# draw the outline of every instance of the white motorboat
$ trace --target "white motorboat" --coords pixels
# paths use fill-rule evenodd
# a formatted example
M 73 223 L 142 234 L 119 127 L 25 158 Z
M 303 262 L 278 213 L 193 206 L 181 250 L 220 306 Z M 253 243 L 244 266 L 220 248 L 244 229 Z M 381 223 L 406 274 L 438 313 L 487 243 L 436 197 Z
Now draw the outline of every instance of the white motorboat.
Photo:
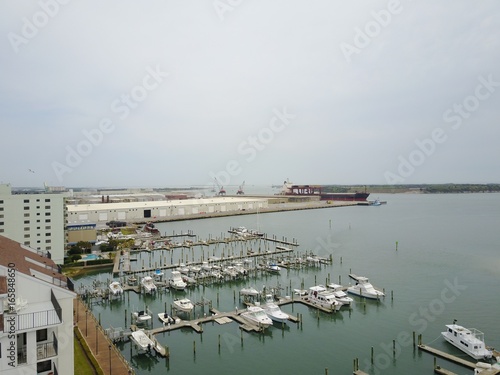
M 141 284 L 144 289 L 145 293 L 151 294 L 155 292 L 156 292 L 157 287 L 156 286 L 154 283 L 153 278 L 150 276 L 146 276 L 141 279 Z
M 175 299 L 173 302 L 174 308 L 178 310 L 187 312 L 191 311 L 194 307 L 194 306 L 190 300 L 185 298 L 183 299 Z
M 374 288 L 372 284 L 369 282 L 368 278 L 361 276 L 357 276 L 353 274 L 349 274 L 349 278 L 350 277 L 356 280 L 356 284 L 348 287 L 347 291 L 348 293 L 356 295 L 370 299 L 379 299 L 386 296 L 383 292 Z
M 136 312 L 133 312 L 132 315 L 136 323 L 144 323 L 148 322 L 151 318 L 151 314 L 150 316 L 146 311 L 140 311 Z
M 491 363 L 479 362 L 476 363 L 476 367 L 474 370 L 474 375 L 485 374 L 486 375 L 496 374 L 500 373 L 500 356 L 496 357 L 497 362 L 492 364 Z
M 492 357 L 492 351 L 486 348 L 484 341 L 484 333 L 474 328 L 468 329 L 456 324 L 456 320 L 452 323 L 454 324 L 446 325 L 447 329 L 445 332 L 441 332 L 444 339 L 476 360 L 485 358 L 488 359 Z
M 310 287 L 308 293 L 307 297 L 310 302 L 316 305 L 329 309 L 333 311 L 338 311 L 342 305 L 341 303 L 337 301 L 332 291 L 328 291 L 323 285 L 316 286 Z
M 338 301 L 344 305 L 351 305 L 351 304 L 354 300 L 350 297 L 343 291 L 344 287 L 338 284 L 337 284 L 332 283 L 327 285 L 327 289 L 332 291 L 334 295 L 337 300 Z
M 272 325 L 272 321 L 267 315 L 263 308 L 259 306 L 249 306 L 245 311 L 240 314 L 241 317 L 253 324 L 263 328 L 266 328 Z
M 109 286 L 110 292 L 112 296 L 121 296 L 123 293 L 123 289 L 121 285 L 118 281 L 112 281 Z
M 269 272 L 274 273 L 278 273 L 282 270 L 281 269 L 277 264 L 273 263 L 266 265 L 266 270 Z
M 188 267 L 183 263 L 182 262 L 176 270 L 181 273 L 186 275 L 189 274 L 190 270 L 190 268 Z
M 153 278 L 157 281 L 161 281 L 162 277 L 163 279 L 164 273 L 164 272 L 159 269 L 156 269 L 153 274 Z
M 169 286 L 174 289 L 179 290 L 183 290 L 185 289 L 187 285 L 182 279 L 181 273 L 178 271 L 172 271 L 172 274 L 170 279 L 169 280 Z
M 135 345 L 138 349 L 139 354 L 143 354 L 148 352 L 152 349 L 154 348 L 154 342 L 147 336 L 145 332 L 141 330 L 138 330 L 131 333 L 131 337 Z
M 262 307 L 269 318 L 270 318 L 274 321 L 279 323 L 283 323 L 289 319 L 289 315 L 283 312 L 277 304 L 275 303 L 273 298 L 271 294 L 267 294 L 266 297 L 266 301 L 264 305 Z
M 237 278 L 239 275 L 238 271 L 232 266 L 227 266 L 223 271 L 222 273 L 227 276 L 233 279 Z
M 173 324 L 175 323 L 175 319 L 169 315 L 165 312 L 166 313 L 161 312 L 163 313 L 158 313 L 158 317 L 160 321 L 161 321 L 165 324 Z
M 259 294 L 259 293 L 255 288 L 251 287 L 245 287 L 247 288 L 242 288 L 240 291 L 240 295 L 247 296 L 258 296 Z
M 135 286 L 137 283 L 137 278 L 134 276 L 132 275 L 127 278 L 127 284 L 131 286 Z
M 248 274 L 248 273 L 247 269 L 244 268 L 242 263 L 235 263 L 234 266 L 234 270 L 241 276 L 247 276 Z

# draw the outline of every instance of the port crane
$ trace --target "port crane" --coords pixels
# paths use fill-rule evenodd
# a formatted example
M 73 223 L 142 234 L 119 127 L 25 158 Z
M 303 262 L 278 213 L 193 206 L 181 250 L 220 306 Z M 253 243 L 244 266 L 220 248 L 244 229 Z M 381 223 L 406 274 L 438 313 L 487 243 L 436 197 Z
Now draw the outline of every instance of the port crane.
M 238 190 L 236 194 L 239 195 L 243 195 L 244 193 L 243 186 L 244 188 L 245 182 L 244 180 L 243 183 L 240 185 Z
M 223 187 L 224 186 L 221 186 L 217 179 L 218 178 L 214 178 L 215 183 L 217 186 L 219 190 L 217 194 L 217 195 L 221 196 L 226 194 L 226 192 Z

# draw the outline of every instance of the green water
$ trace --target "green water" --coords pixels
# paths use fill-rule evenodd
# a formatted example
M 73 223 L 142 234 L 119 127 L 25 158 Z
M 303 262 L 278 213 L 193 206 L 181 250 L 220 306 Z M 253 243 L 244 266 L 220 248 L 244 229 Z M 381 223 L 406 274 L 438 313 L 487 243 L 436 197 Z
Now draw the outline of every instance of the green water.
M 433 374 L 433 356 L 413 349 L 412 332 L 423 334 L 423 343 L 462 357 L 466 356 L 443 341 L 439 336 L 445 325 L 457 319 L 460 324 L 484 331 L 487 345 L 500 348 L 499 312 L 500 308 L 500 194 L 426 195 L 377 195 L 389 204 L 376 207 L 351 207 L 266 214 L 158 224 L 162 234 L 191 230 L 202 239 L 227 233 L 228 227 L 243 226 L 290 239 L 295 238 L 300 244 L 299 251 L 312 250 L 323 257 L 333 253 L 334 264 L 298 271 L 283 270 L 279 276 L 251 278 L 247 281 L 203 288 L 199 287 L 179 293 L 166 293 L 153 297 L 128 293 L 124 300 L 92 307 L 94 314 L 101 317 L 103 327 L 125 327 L 125 314 L 148 306 L 155 314 L 164 310 L 165 303 L 169 306 L 175 296 L 186 296 L 192 300 L 211 299 L 215 308 L 224 311 L 244 308 L 236 296 L 243 286 L 252 285 L 259 289 L 264 285 L 299 288 L 302 281 L 306 287 L 325 282 L 329 275 L 332 282 L 349 283 L 348 273 L 367 276 L 376 287 L 385 289 L 387 296 L 382 302 L 356 300 L 351 309 L 332 315 L 317 312 L 299 304 L 284 306 L 283 310 L 294 315 L 303 314 L 303 325 L 289 323 L 284 329 L 276 325 L 263 334 L 241 332 L 236 323 L 221 325 L 214 323 L 205 324 L 203 335 L 184 329 L 157 335 L 159 341 L 170 348 L 170 360 L 150 356 L 138 356 L 130 343 L 117 344 L 123 354 L 132 364 L 138 374 L 218 374 L 225 373 L 252 374 L 256 373 L 321 374 L 352 374 L 353 358 L 359 358 L 360 369 L 372 374 Z M 220 253 L 224 246 L 207 250 L 175 250 L 173 254 L 159 252 L 152 255 L 143 252 L 135 266 L 159 262 L 166 256 L 168 262 L 202 257 Z M 89 283 L 96 278 L 104 281 L 111 277 L 109 273 L 89 275 L 76 281 L 76 285 Z M 470 370 L 437 359 L 439 364 L 459 374 L 471 374 Z M 374 350 L 374 364 L 369 363 L 372 346 Z M 195 315 L 209 312 L 197 308 Z M 396 344 L 396 355 L 393 357 L 393 339 Z M 154 328 L 160 323 L 154 315 Z M 237 255 L 243 249 L 236 247 L 234 251 Z

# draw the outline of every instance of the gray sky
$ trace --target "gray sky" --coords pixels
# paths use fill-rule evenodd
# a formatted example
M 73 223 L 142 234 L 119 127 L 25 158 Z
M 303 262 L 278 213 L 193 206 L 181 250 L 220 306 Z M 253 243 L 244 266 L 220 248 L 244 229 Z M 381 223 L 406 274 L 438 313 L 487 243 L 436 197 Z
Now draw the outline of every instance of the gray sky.
M 500 4 L 496 1 L 344 1 L 252 0 L 140 1 L 44 0 L 37 2 L 5 0 L 0 3 L 0 120 L 1 124 L 0 181 L 17 186 L 41 186 L 44 181 L 55 186 L 171 186 L 211 184 L 216 175 L 224 185 L 280 184 L 286 177 L 296 183 L 324 184 L 445 183 L 497 183 L 500 164 Z

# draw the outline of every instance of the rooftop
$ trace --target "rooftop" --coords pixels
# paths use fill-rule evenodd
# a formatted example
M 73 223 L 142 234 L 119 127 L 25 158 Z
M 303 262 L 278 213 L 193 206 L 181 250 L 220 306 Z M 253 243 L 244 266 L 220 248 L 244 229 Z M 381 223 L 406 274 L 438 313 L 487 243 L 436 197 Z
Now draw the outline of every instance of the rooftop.
M 8 268 L 10 264 L 15 264 L 16 271 L 48 282 L 58 286 L 65 287 L 67 286 L 67 278 L 59 272 L 59 268 L 51 259 L 40 254 L 35 250 L 25 246 L 4 236 L 0 236 L 0 265 Z M 0 289 L 2 283 L 0 281 Z

